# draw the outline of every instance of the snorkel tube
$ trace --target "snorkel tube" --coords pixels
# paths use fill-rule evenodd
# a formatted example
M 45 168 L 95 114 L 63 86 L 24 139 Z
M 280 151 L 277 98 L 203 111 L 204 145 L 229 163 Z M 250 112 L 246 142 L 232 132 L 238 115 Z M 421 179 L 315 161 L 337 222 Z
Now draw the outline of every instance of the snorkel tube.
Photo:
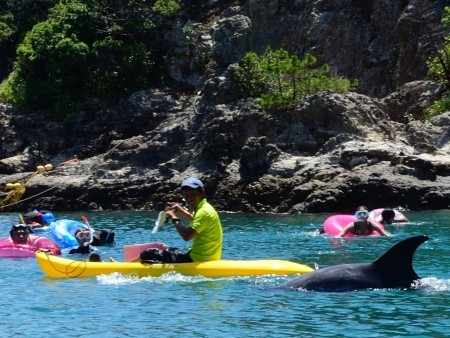
M 84 243 L 84 246 L 90 246 L 88 245 L 92 244 L 94 238 L 93 234 L 94 230 L 91 227 L 89 223 L 87 218 L 85 216 L 81 216 L 82 221 L 87 225 L 89 232 L 90 236 L 90 240 L 89 241 Z

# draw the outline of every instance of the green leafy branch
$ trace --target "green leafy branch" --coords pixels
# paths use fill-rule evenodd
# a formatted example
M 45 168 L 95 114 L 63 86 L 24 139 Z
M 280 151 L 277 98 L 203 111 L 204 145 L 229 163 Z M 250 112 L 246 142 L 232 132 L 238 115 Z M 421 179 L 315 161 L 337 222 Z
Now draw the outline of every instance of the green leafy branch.
M 330 67 L 326 64 L 319 67 L 315 66 L 317 60 L 312 54 L 306 54 L 303 60 L 294 55 L 290 55 L 287 51 L 280 49 L 273 51 L 269 46 L 263 55 L 259 56 L 253 52 L 249 52 L 243 57 L 235 71 L 235 76 L 245 96 L 255 98 L 254 102 L 262 107 L 266 109 L 288 109 L 294 107 L 304 100 L 308 96 L 323 91 L 330 90 L 336 92 L 342 93 L 354 88 L 358 85 L 357 81 L 351 81 L 342 77 L 330 76 Z

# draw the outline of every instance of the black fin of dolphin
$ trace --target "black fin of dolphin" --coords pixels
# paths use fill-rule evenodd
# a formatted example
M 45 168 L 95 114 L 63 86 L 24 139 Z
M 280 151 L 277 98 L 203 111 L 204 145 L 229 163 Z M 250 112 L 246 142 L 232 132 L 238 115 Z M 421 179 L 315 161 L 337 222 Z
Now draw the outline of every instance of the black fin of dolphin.
M 409 279 L 414 280 L 420 279 L 414 270 L 413 265 L 413 257 L 416 250 L 420 245 L 429 239 L 426 235 L 418 235 L 420 236 L 411 237 L 396 244 L 383 255 L 372 263 L 379 268 L 385 269 L 389 269 L 396 272 L 396 274 L 404 276 L 409 276 Z M 393 278 L 392 274 L 389 278 Z

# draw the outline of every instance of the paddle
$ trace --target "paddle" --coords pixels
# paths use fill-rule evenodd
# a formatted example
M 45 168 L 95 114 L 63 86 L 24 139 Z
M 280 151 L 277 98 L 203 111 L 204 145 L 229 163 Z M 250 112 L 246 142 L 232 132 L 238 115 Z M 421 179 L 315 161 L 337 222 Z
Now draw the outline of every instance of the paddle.
M 152 229 L 152 233 L 156 233 L 159 229 L 161 227 L 166 223 L 168 222 L 167 214 L 163 211 L 161 211 L 158 216 L 157 220 L 156 220 L 154 228 Z M 186 199 L 182 199 L 179 204 L 186 210 L 188 210 L 186 206 L 187 204 L 185 200 Z
M 163 226 L 163 224 L 167 222 L 167 216 L 165 212 L 166 211 L 161 211 L 158 216 L 157 221 L 156 219 L 155 225 L 152 230 L 152 233 L 156 233 L 157 232 L 159 228 Z

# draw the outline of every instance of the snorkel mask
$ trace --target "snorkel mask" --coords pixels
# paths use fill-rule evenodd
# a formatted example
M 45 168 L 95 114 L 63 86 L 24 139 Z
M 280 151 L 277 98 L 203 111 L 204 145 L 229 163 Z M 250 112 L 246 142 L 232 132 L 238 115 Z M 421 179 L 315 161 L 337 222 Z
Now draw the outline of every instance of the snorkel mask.
M 366 210 L 358 210 L 354 215 L 354 217 L 358 220 L 362 221 L 366 220 L 369 216 L 369 212 Z

